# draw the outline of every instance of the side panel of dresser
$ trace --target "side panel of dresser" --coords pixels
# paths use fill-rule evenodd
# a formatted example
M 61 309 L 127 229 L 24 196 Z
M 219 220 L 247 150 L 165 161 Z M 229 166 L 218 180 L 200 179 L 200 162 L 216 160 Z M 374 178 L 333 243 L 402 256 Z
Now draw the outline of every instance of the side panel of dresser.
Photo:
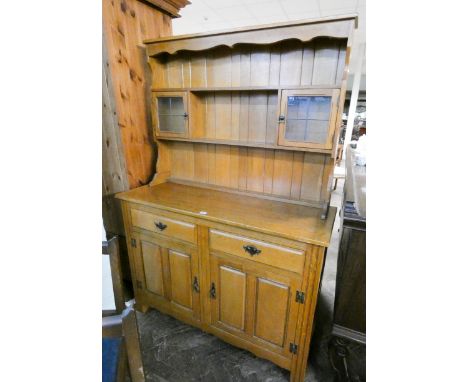
M 150 306 L 192 325 L 200 326 L 200 292 L 199 283 L 200 277 L 197 246 L 150 232 L 146 233 L 138 232 L 133 228 L 131 217 L 131 210 L 128 204 L 124 201 L 123 208 L 129 245 L 130 261 L 137 308 L 144 312 Z

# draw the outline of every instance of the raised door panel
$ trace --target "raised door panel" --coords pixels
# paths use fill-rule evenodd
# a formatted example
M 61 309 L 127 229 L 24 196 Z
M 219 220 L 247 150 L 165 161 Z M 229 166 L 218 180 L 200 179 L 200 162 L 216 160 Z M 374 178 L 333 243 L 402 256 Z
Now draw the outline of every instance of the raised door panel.
M 145 275 L 145 281 L 146 289 L 150 292 L 163 297 L 164 295 L 163 268 L 163 257 L 162 248 L 158 245 L 154 243 L 143 240 L 140 241 L 144 275 Z
M 247 283 L 247 276 L 242 267 L 235 263 L 223 261 L 211 255 L 211 281 L 210 296 L 212 300 L 211 306 L 212 320 L 212 324 L 230 332 L 245 332 L 246 297 Z
M 171 290 L 172 291 L 171 300 L 175 303 L 189 309 L 193 308 L 192 298 L 191 269 L 191 260 L 190 256 L 173 250 L 168 250 L 170 270 Z
M 174 242 L 168 243 L 166 252 L 167 260 L 169 292 L 168 293 L 173 313 L 183 318 L 200 320 L 200 296 L 199 281 L 200 277 L 199 272 L 197 251 L 194 247 Z
M 253 337 L 268 345 L 270 349 L 290 359 L 291 355 L 289 348 L 290 343 L 294 343 L 294 339 L 300 302 L 296 301 L 296 292 L 300 290 L 301 279 L 297 277 L 278 274 L 278 275 L 267 272 L 258 272 L 255 275 L 255 291 L 252 295 L 254 300 L 254 309 Z
M 222 265 L 219 269 L 219 321 L 227 325 L 242 331 L 245 329 L 245 313 L 246 291 L 246 274 L 238 270 L 228 267 Z
M 287 324 L 290 289 L 288 285 L 261 278 L 257 278 L 255 327 L 255 336 L 280 347 L 284 347 L 285 337 L 287 330 Z

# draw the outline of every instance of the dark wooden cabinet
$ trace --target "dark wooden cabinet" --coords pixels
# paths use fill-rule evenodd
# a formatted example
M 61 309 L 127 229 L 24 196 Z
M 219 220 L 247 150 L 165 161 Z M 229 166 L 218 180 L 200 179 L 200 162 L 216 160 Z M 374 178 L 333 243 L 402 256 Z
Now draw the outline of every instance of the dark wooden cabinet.
M 365 354 L 366 332 L 366 224 L 365 191 L 366 187 L 365 176 L 365 167 L 355 165 L 353 150 L 347 149 L 346 168 L 345 193 L 340 214 L 342 219 L 340 230 L 341 234 L 337 270 L 337 274 L 332 335 L 330 346 L 330 358 L 338 376 L 338 380 L 361 381 L 365 380 Z

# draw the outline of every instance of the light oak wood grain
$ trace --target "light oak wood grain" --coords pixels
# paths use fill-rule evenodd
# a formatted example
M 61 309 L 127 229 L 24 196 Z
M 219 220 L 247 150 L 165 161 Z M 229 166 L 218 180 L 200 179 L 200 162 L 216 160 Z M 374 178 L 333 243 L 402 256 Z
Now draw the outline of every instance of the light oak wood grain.
M 272 361 L 291 371 L 290 382 L 303 382 L 311 337 L 315 310 L 326 248 L 329 244 L 336 210 L 328 207 L 339 119 L 342 111 L 353 29 L 356 19 L 353 15 L 239 29 L 230 31 L 151 40 L 147 42 L 148 61 L 152 72 L 152 95 L 182 94 L 188 115 L 187 125 L 183 134 L 164 136 L 155 128 L 159 159 L 152 185 L 120 194 L 127 235 L 132 238 L 131 265 L 138 305 L 142 310 L 153 307 Z M 288 123 L 289 104 L 287 99 L 289 95 L 331 97 L 333 105 L 329 114 L 324 106 L 314 105 L 314 116 L 325 123 L 310 123 L 301 138 L 299 123 L 292 136 L 284 134 Z M 157 229 L 153 219 L 157 217 L 166 227 Z M 297 352 L 290 352 L 291 344 L 297 345 Z M 153 106 L 153 120 L 159 111 Z
M 173 237 L 187 242 L 196 243 L 196 229 L 194 224 L 189 223 L 169 218 L 168 217 L 146 212 L 138 209 L 131 209 L 131 217 L 133 226 L 137 227 L 166 236 Z M 158 228 L 157 224 L 165 228 Z
M 301 274 L 303 270 L 304 262 L 304 252 L 299 250 L 283 247 L 262 241 L 247 237 L 243 237 L 214 229 L 210 229 L 210 248 L 213 250 L 228 253 L 252 261 L 262 263 Z M 255 255 L 250 254 L 243 248 L 246 246 L 253 246 L 261 252 Z
M 193 309 L 192 300 L 192 283 L 191 260 L 190 255 L 185 254 L 174 250 L 168 250 L 169 258 L 171 281 L 172 301 L 180 305 L 189 309 Z
M 291 150 L 278 150 L 259 148 L 242 148 L 229 145 L 207 144 L 185 141 L 168 142 L 171 155 L 170 163 L 175 163 L 170 173 L 170 179 L 175 182 L 193 182 L 208 186 L 217 186 L 238 191 L 247 191 L 253 195 L 278 198 L 288 201 L 301 201 L 312 206 L 322 201 L 322 188 L 326 189 L 327 184 L 332 167 L 331 162 L 327 161 L 328 156 L 317 153 L 309 153 L 295 152 Z
M 217 299 L 219 300 L 219 316 L 218 320 L 224 324 L 243 331 L 245 327 L 245 311 L 246 275 L 241 271 L 224 266 L 220 266 L 217 270 L 219 272 L 218 277 L 214 276 L 219 290 Z
M 258 278 L 256 287 L 256 301 L 255 336 L 272 343 L 280 347 L 284 347 L 285 339 L 287 328 L 288 311 L 290 294 L 289 286 L 266 279 Z
M 142 204 L 183 215 L 231 225 L 290 239 L 323 246 L 329 246 L 331 232 L 336 212 L 336 208 L 331 207 L 329 215 L 324 221 L 320 217 L 321 211 L 317 208 L 261 199 L 194 187 L 171 183 L 165 183 L 152 187 L 143 187 L 116 195 L 120 199 L 135 203 Z M 203 211 L 207 214 L 202 216 L 199 211 Z M 284 224 L 285 219 L 289 224 Z
M 141 250 L 144 270 L 146 283 L 146 288 L 150 291 L 162 297 L 164 296 L 163 271 L 163 257 L 161 247 L 150 242 L 146 241 L 141 241 Z

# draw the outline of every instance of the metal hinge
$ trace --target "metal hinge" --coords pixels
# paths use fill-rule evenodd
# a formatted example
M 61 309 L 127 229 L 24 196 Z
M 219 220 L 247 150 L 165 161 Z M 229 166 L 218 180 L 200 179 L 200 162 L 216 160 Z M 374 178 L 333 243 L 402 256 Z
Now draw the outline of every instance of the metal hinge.
M 305 296 L 304 292 L 298 291 L 296 291 L 296 302 L 303 304 L 304 304 L 305 300 Z
M 138 280 L 136 282 L 137 288 L 142 289 L 142 282 Z
M 297 354 L 298 349 L 298 345 L 293 343 L 290 343 L 290 345 L 289 349 L 291 353 L 296 354 Z
M 131 241 L 131 246 L 135 248 L 136 248 L 136 239 L 132 238 Z

